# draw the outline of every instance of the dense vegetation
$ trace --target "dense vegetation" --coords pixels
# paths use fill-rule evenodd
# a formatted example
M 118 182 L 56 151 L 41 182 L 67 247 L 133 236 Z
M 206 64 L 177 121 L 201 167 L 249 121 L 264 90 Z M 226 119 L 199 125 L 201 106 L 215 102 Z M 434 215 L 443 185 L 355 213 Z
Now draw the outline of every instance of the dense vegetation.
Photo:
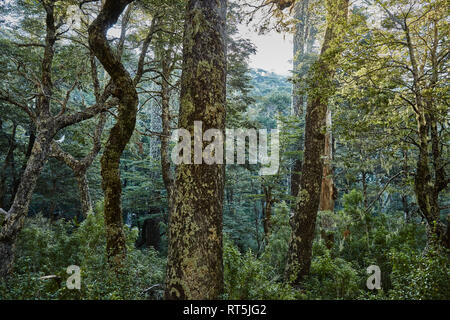
M 378 0 L 349 5 L 347 0 L 260 1 L 256 6 L 245 1 L 158 0 L 120 1 L 13 0 L 0 3 L 0 299 L 450 299 L 450 197 L 448 168 L 450 156 L 448 61 L 449 48 L 448 3 L 440 0 Z M 192 132 L 196 120 L 203 120 L 205 128 L 279 129 L 280 133 L 280 165 L 275 175 L 260 175 L 261 164 L 205 165 L 174 164 L 171 160 L 171 133 L 178 127 Z M 237 23 L 252 20 L 254 15 L 261 16 L 260 32 L 288 31 L 294 34 L 294 69 L 290 78 L 248 66 L 255 49 L 250 40 L 239 37 Z M 378 265 L 381 271 L 381 290 L 367 289 L 367 266 Z M 69 265 L 81 267 L 81 290 L 71 290 L 66 287 Z

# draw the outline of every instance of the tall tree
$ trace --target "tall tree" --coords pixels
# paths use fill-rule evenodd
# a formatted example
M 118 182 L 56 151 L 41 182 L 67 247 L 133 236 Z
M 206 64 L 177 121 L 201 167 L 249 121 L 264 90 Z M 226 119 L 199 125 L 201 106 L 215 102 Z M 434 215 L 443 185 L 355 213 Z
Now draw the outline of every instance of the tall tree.
M 138 96 L 133 79 L 120 61 L 120 57 L 111 48 L 106 37 L 107 31 L 115 24 L 125 8 L 133 0 L 111 1 L 105 1 L 99 14 L 89 27 L 89 46 L 110 76 L 114 84 L 113 95 L 119 99 L 118 114 L 116 123 L 110 132 L 101 161 L 102 186 L 105 198 L 104 210 L 107 242 L 106 248 L 109 262 L 116 271 L 120 270 L 126 254 L 126 246 L 123 228 L 123 222 L 121 202 L 121 193 L 122 189 L 119 170 L 120 158 L 125 147 L 133 134 L 136 122 Z
M 223 288 L 222 231 L 222 214 L 224 183 L 224 164 L 179 164 L 176 169 L 174 202 L 169 221 L 169 242 L 165 297 L 169 299 L 211 299 L 218 298 Z M 193 135 L 194 131 L 194 121 L 203 121 L 203 130 L 214 128 L 220 130 L 224 135 L 226 110 L 226 56 L 225 29 L 227 1 L 191 0 L 187 2 L 184 31 L 182 76 L 181 83 L 180 112 L 178 127 L 186 129 Z M 201 146 L 203 142 L 197 141 Z
M 160 138 L 161 144 L 160 152 L 162 177 L 167 194 L 168 209 L 169 213 L 172 207 L 174 184 L 174 179 L 172 167 L 170 161 L 169 143 L 174 121 L 177 117 L 177 115 L 173 107 L 172 107 L 174 92 L 179 92 L 179 87 L 180 81 L 175 81 L 179 76 L 178 71 L 181 67 L 181 54 L 182 41 L 183 16 L 185 9 L 185 4 L 179 1 L 171 3 L 167 10 L 170 10 L 170 14 L 166 14 L 162 19 L 161 23 L 168 32 L 167 33 L 161 33 L 160 37 L 155 41 L 155 53 L 157 62 L 159 65 L 159 72 L 160 78 L 158 84 L 160 88 L 159 93 L 161 103 L 161 116 L 162 130 Z
M 116 272 L 120 272 L 126 255 L 126 247 L 123 226 L 122 205 L 121 201 L 122 191 L 119 166 L 121 156 L 135 129 L 137 110 L 139 99 L 136 88 L 146 73 L 153 70 L 145 67 L 147 63 L 146 57 L 149 47 L 156 32 L 160 31 L 158 27 L 160 13 L 152 13 L 151 23 L 145 32 L 145 36 L 142 40 L 141 50 L 137 60 L 137 67 L 133 79 L 120 60 L 125 46 L 127 27 L 130 20 L 133 8 L 133 0 L 113 1 L 108 0 L 103 3 L 101 11 L 89 27 L 89 43 L 90 47 L 111 78 L 111 93 L 119 100 L 117 120 L 110 132 L 101 161 L 102 188 L 105 196 L 105 206 L 104 210 L 107 239 L 107 254 L 110 265 Z M 115 24 L 127 5 L 129 5 L 123 16 L 120 37 L 116 52 L 110 46 L 106 36 L 107 31 Z
M 12 124 L 12 131 L 11 136 L 9 139 L 9 144 L 8 149 L 2 168 L 0 175 L 0 208 L 4 207 L 5 196 L 7 191 L 6 182 L 7 175 L 7 171 L 8 167 L 11 167 L 11 173 L 14 177 L 15 173 L 14 166 L 14 151 L 17 146 L 16 139 L 17 124 L 14 121 Z
M 339 38 L 343 32 L 342 26 L 346 19 L 348 11 L 348 0 L 327 0 L 326 4 L 327 14 L 327 22 L 325 34 L 319 58 L 314 64 L 311 70 L 310 89 L 308 93 L 308 99 L 306 115 L 304 158 L 296 207 L 294 215 L 291 219 L 292 232 L 289 243 L 288 259 L 286 267 L 286 278 L 295 285 L 299 285 L 303 277 L 309 273 L 312 255 L 312 245 L 315 230 L 317 213 L 320 201 L 323 167 L 322 155 L 324 155 L 326 118 L 328 100 L 332 91 L 332 81 L 335 68 L 335 61 L 339 51 L 338 49 Z
M 328 108 L 326 114 L 326 126 L 325 141 L 323 158 L 324 162 L 323 167 L 322 183 L 319 210 L 324 211 L 334 211 L 335 188 L 333 181 L 333 169 L 332 164 L 333 154 L 333 150 L 332 123 L 332 116 L 330 108 Z
M 69 105 L 71 94 L 75 88 L 78 81 L 76 79 L 70 86 L 63 81 L 55 82 L 53 66 L 57 51 L 55 45 L 64 31 L 60 30 L 65 24 L 67 12 L 64 7 L 56 9 L 56 0 L 43 0 L 38 2 L 45 13 L 45 36 L 44 43 L 22 43 L 18 45 L 43 48 L 43 54 L 40 63 L 40 76 L 37 75 L 20 61 L 17 61 L 17 72 L 32 85 L 37 92 L 35 96 L 35 107 L 30 107 L 24 97 L 17 97 L 4 90 L 0 90 L 0 100 L 22 109 L 29 116 L 35 127 L 35 139 L 32 145 L 32 149 L 9 211 L 0 208 L 1 223 L 0 240 L 0 276 L 7 276 L 13 265 L 16 240 L 19 232 L 22 228 L 35 187 L 38 178 L 50 154 L 52 141 L 56 134 L 64 128 L 93 117 L 101 111 L 111 107 L 116 103 L 115 99 L 110 99 L 109 90 L 105 89 L 95 104 L 85 108 L 81 111 L 69 113 Z M 68 88 L 62 95 L 61 84 L 66 84 Z M 53 113 L 59 106 L 59 112 Z M 59 99 L 61 95 L 65 98 Z
M 311 64 L 311 62 L 315 57 L 313 50 L 313 45 L 316 38 L 317 31 L 312 16 L 310 5 L 310 0 L 296 2 L 294 5 L 294 17 L 295 23 L 293 41 L 293 75 L 292 98 L 292 116 L 299 119 L 303 117 L 304 113 L 304 107 L 306 96 L 303 84 Z M 298 193 L 300 181 L 300 174 L 302 166 L 302 159 L 298 154 L 294 160 L 291 173 L 291 196 L 296 197 Z M 303 135 L 298 138 L 297 146 L 298 150 L 303 150 Z
M 363 96 L 360 91 L 350 94 L 352 90 L 347 91 L 348 99 L 352 98 L 353 102 L 371 99 L 377 102 L 377 111 L 371 116 L 370 129 L 376 134 L 371 137 L 377 140 L 383 139 L 385 151 L 389 143 L 403 153 L 403 164 L 405 181 L 408 177 L 408 162 L 414 159 L 415 163 L 414 182 L 413 186 L 419 212 L 427 223 L 428 245 L 438 244 L 450 248 L 450 231 L 445 222 L 443 201 L 450 182 L 448 171 L 449 162 L 444 160 L 448 152 L 448 98 L 445 92 L 447 83 L 446 70 L 448 62 L 448 39 L 447 2 L 442 0 L 429 1 L 407 2 L 401 6 L 389 1 L 377 0 L 375 8 L 382 17 L 380 25 L 370 26 L 365 22 L 360 28 L 353 28 L 350 67 L 345 70 L 357 85 L 366 89 Z M 375 129 L 379 123 L 389 123 L 388 128 L 384 128 L 385 135 L 381 135 Z M 410 157 L 405 150 L 405 143 L 412 146 Z M 378 100 L 372 98 L 373 92 L 377 93 Z M 364 41 L 361 41 L 361 33 L 366 35 Z

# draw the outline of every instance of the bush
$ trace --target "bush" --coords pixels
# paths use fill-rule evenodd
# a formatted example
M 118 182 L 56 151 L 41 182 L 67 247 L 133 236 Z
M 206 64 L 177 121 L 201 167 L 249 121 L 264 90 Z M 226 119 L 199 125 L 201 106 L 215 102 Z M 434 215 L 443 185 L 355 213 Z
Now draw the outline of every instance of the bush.
M 332 258 L 330 252 L 325 246 L 322 240 L 315 243 L 313 248 L 314 254 L 311 263 L 310 275 L 305 280 L 304 288 L 305 292 L 304 298 L 309 299 L 356 299 L 361 293 L 361 287 L 362 277 L 354 268 L 351 263 L 341 258 Z
M 228 239 L 224 239 L 224 299 L 269 299 L 273 300 L 280 299 L 280 300 L 295 299 L 295 293 L 293 289 L 286 284 L 278 282 L 277 278 L 269 277 L 275 273 L 273 268 L 262 260 L 257 258 L 250 250 L 243 256 L 236 247 Z
M 133 247 L 138 234 L 136 229 L 131 230 L 125 226 L 127 241 L 127 258 L 124 265 L 124 273 L 118 276 L 109 270 L 105 253 L 106 247 L 103 211 L 101 205 L 97 207 L 96 214 L 90 215 L 79 225 L 73 221 L 68 222 L 63 220 L 51 223 L 40 215 L 28 219 L 18 239 L 16 260 L 13 274 L 6 280 L 0 280 L 0 299 L 143 299 L 147 298 L 144 291 L 152 285 L 163 284 L 165 260 L 153 249 L 145 250 L 139 250 Z M 78 265 L 81 269 L 81 290 L 69 290 L 66 286 L 66 281 L 69 276 L 66 272 L 68 265 Z M 40 279 L 48 275 L 56 276 L 48 279 Z M 154 292 L 153 298 L 158 298 L 160 293 Z
M 429 250 L 426 254 L 413 254 L 404 251 L 392 250 L 390 254 L 393 266 L 391 277 L 393 288 L 389 293 L 389 298 L 394 299 L 422 300 L 426 299 L 441 300 L 446 300 L 450 299 L 450 251 L 443 248 L 434 248 Z

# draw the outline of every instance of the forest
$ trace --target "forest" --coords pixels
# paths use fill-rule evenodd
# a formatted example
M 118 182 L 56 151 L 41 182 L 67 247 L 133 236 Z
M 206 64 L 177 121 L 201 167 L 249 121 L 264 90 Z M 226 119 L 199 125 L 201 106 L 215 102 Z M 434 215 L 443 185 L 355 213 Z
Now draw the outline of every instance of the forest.
M 450 300 L 450 215 L 449 2 L 439 0 L 1 0 L 0 14 L 0 300 Z M 240 32 L 243 24 L 259 35 L 278 33 L 292 38 L 292 67 L 288 76 L 252 66 L 251 61 L 259 48 Z

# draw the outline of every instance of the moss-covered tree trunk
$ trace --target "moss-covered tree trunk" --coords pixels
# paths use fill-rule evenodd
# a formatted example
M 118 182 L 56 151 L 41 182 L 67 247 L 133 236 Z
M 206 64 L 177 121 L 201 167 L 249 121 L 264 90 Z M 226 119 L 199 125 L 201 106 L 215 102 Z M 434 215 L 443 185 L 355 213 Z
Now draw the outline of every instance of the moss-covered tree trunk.
M 9 145 L 7 153 L 5 157 L 4 163 L 1 170 L 0 177 L 0 208 L 4 207 L 6 192 L 7 194 L 6 180 L 8 176 L 7 173 L 8 167 L 11 167 L 11 174 L 14 175 L 14 151 L 17 145 L 16 142 L 16 134 L 17 124 L 13 121 L 13 125 L 11 137 L 9 140 Z
M 423 68 L 420 67 L 417 55 L 417 49 L 413 41 L 408 22 L 405 20 L 400 23 L 404 33 L 410 62 L 410 70 L 412 74 L 414 101 L 413 111 L 415 112 L 417 125 L 419 156 L 416 166 L 416 171 L 414 183 L 414 188 L 415 194 L 420 211 L 427 223 L 427 248 L 437 245 L 441 245 L 450 250 L 450 228 L 440 219 L 439 197 L 440 193 L 445 189 L 450 181 L 446 170 L 446 166 L 442 158 L 441 138 L 438 132 L 438 123 L 435 116 L 446 117 L 436 108 L 432 93 L 425 93 L 428 89 L 434 90 L 438 82 L 439 76 L 438 46 L 439 40 L 436 22 L 433 23 L 434 30 L 434 34 L 430 52 L 431 68 L 429 72 L 431 76 L 429 81 L 428 88 L 425 87 L 424 80 Z M 429 151 L 431 148 L 431 156 Z
M 333 168 L 332 163 L 333 155 L 332 132 L 332 116 L 330 108 L 328 108 L 326 114 L 326 126 L 325 141 L 323 159 L 323 169 L 320 198 L 319 207 L 319 211 L 327 211 L 334 212 L 335 198 L 335 188 L 333 178 Z M 321 233 L 321 237 L 325 242 L 326 245 L 330 250 L 334 244 L 334 235 L 330 219 L 322 219 L 320 225 Z
M 133 0 L 124 0 L 118 1 L 106 0 L 98 16 L 89 27 L 89 45 L 97 58 L 111 77 L 114 83 L 113 95 L 119 99 L 117 122 L 111 130 L 101 161 L 102 188 L 104 192 L 105 202 L 104 209 L 107 240 L 107 252 L 109 263 L 118 272 L 126 255 L 126 246 L 123 228 L 123 221 L 121 203 L 121 186 L 119 166 L 122 153 L 132 135 L 135 127 L 138 101 L 138 97 L 133 80 L 121 62 L 119 57 L 114 52 L 109 45 L 106 36 L 108 29 L 115 24 L 125 8 Z
M 22 177 L 16 192 L 11 206 L 7 213 L 4 209 L 0 209 L 0 276 L 4 277 L 11 271 L 14 258 L 16 239 L 23 225 L 37 180 L 47 160 L 51 147 L 51 143 L 57 131 L 57 127 L 55 119 L 51 115 L 50 110 L 51 98 L 53 94 L 53 88 L 51 67 L 54 55 L 54 45 L 56 41 L 56 37 L 57 27 L 55 22 L 54 9 L 54 2 L 42 4 L 46 12 L 46 32 L 44 52 L 41 64 L 41 78 L 40 80 L 41 90 L 37 100 L 36 109 L 34 113 L 25 107 L 34 120 L 36 127 L 36 137 Z
M 56 1 L 40 1 L 40 4 L 45 11 L 45 21 L 46 31 L 44 48 L 41 63 L 41 72 L 40 77 L 35 79 L 38 90 L 35 108 L 31 109 L 27 105 L 16 100 L 3 92 L 0 93 L 0 100 L 4 101 L 22 109 L 27 113 L 34 128 L 31 133 L 26 156 L 27 160 L 19 183 L 14 188 L 14 199 L 9 210 L 0 209 L 0 276 L 4 277 L 10 272 L 14 258 L 14 247 L 19 232 L 22 228 L 36 184 L 38 178 L 51 152 L 52 140 L 61 129 L 93 117 L 102 111 L 115 105 L 117 99 L 108 100 L 110 96 L 108 85 L 95 104 L 77 112 L 68 113 L 66 108 L 68 101 L 60 102 L 54 98 L 54 88 L 52 78 L 52 69 L 55 51 L 55 43 L 59 39 L 58 31 L 64 24 L 64 18 L 60 16 L 57 20 Z M 54 116 L 51 111 L 56 104 L 60 104 L 60 112 Z M 70 90 L 66 94 L 70 97 Z
M 326 118 L 326 128 L 324 149 L 323 160 L 323 170 L 322 181 L 321 194 L 319 206 L 319 210 L 324 211 L 334 211 L 334 197 L 335 199 L 334 189 L 333 174 L 332 159 L 333 155 L 332 150 L 332 143 L 331 116 L 331 112 L 328 108 Z
M 174 201 L 169 224 L 169 243 L 165 299 L 214 299 L 219 297 L 223 288 L 222 231 L 222 213 L 224 182 L 224 165 L 218 164 L 208 165 L 204 164 L 179 164 L 176 169 Z M 195 121 L 203 121 L 203 131 L 213 128 L 225 131 L 226 76 L 225 25 L 226 17 L 226 0 L 211 1 L 207 0 L 191 0 L 187 2 L 183 49 L 183 66 L 181 84 L 179 127 L 186 129 L 193 135 Z
M 272 206 L 273 202 L 272 193 L 272 187 L 270 186 L 263 186 L 264 199 L 263 214 L 264 219 L 263 223 L 265 238 L 267 242 L 269 241 L 272 227 Z
M 161 80 L 161 90 L 162 124 L 161 147 L 160 153 L 161 157 L 161 168 L 163 181 L 167 192 L 168 206 L 169 213 L 173 205 L 173 190 L 174 180 L 170 163 L 169 150 L 169 137 L 171 133 L 170 126 L 170 89 L 168 81 L 169 81 L 173 67 L 169 65 L 167 57 L 165 55 L 161 63 L 161 67 L 163 76 Z
M 35 132 L 35 127 L 32 121 L 30 121 L 29 134 L 28 142 L 25 154 L 25 158 L 19 171 L 18 177 L 19 177 L 14 183 L 12 189 L 11 195 L 10 206 L 11 206 L 17 192 L 22 177 L 27 165 L 27 162 L 31 155 L 32 150 L 35 140 L 36 137 Z
M 297 21 L 295 27 L 295 31 L 293 39 L 293 59 L 294 81 L 292 89 L 292 107 L 291 114 L 299 119 L 304 116 L 304 107 L 306 96 L 302 91 L 301 78 L 307 71 L 304 65 L 313 53 L 312 46 L 315 40 L 317 31 L 312 20 L 312 14 L 309 6 L 310 0 L 299 1 L 294 4 L 294 17 Z M 302 166 L 302 158 L 298 154 L 294 160 L 291 170 L 291 179 L 290 192 L 293 197 L 297 196 L 299 189 Z M 296 142 L 296 150 L 299 151 L 303 150 L 304 143 L 303 134 L 301 134 Z
M 306 114 L 305 145 L 304 158 L 295 212 L 291 220 L 292 233 L 289 243 L 288 259 L 286 269 L 286 279 L 296 285 L 300 284 L 303 277 L 309 273 L 312 255 L 312 245 L 320 199 L 323 169 L 323 157 L 325 146 L 326 118 L 328 99 L 332 90 L 332 81 L 337 53 L 339 35 L 343 33 L 342 26 L 346 20 L 348 9 L 348 0 L 328 0 L 327 5 L 327 26 L 323 43 L 318 61 L 313 65 Z
M 20 183 L 13 203 L 10 209 L 5 215 L 4 220 L 1 225 L 0 238 L 0 276 L 3 277 L 11 270 L 14 259 L 15 244 L 19 232 L 22 228 L 37 180 L 48 157 L 50 150 L 50 143 L 53 138 L 53 134 L 47 131 L 38 134 L 35 141 L 30 158 L 27 163 L 27 166 Z

